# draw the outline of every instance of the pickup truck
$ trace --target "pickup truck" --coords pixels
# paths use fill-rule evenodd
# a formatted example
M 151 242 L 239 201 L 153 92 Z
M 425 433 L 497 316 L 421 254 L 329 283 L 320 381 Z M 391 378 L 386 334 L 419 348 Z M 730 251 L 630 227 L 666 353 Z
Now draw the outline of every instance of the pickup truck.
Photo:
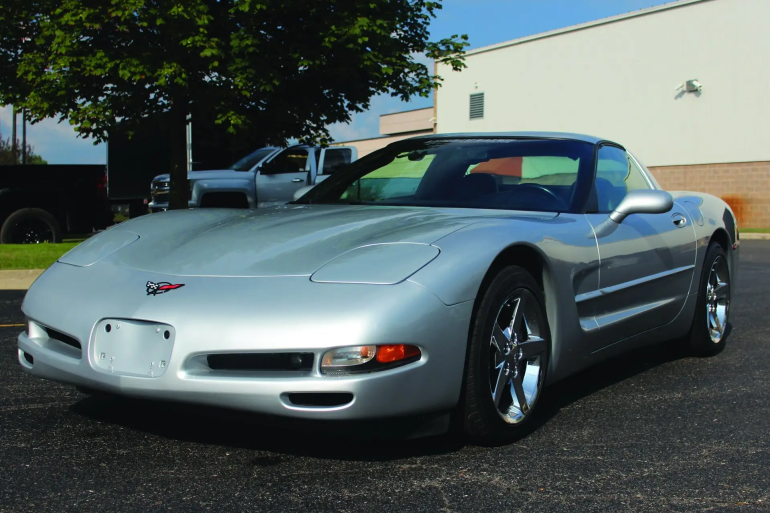
M 190 192 L 188 206 L 192 208 L 259 208 L 283 204 L 292 201 L 296 192 L 303 188 L 319 183 L 337 170 L 357 159 L 357 148 L 344 146 L 323 148 L 304 145 L 297 145 L 284 149 L 270 147 L 259 149 L 238 162 L 229 169 L 208 171 L 192 171 L 188 173 Z M 168 206 L 169 174 L 154 177 L 151 187 L 151 200 L 149 207 L 151 212 L 166 210 Z
M 76 233 L 90 233 L 112 224 L 113 216 L 108 200 L 107 175 L 104 165 L 12 165 L 0 167 L 0 244 L 55 243 L 61 242 L 63 232 Z

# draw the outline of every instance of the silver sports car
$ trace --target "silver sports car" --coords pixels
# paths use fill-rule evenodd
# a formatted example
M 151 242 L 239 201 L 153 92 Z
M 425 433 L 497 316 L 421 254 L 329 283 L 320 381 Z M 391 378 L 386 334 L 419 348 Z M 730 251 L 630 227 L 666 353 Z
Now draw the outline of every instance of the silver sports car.
M 707 194 L 663 191 L 643 165 L 620 144 L 590 136 L 556 133 L 430 135 L 397 142 L 344 168 L 291 204 L 264 210 L 201 209 L 154 214 L 123 223 L 82 243 L 52 266 L 29 289 L 22 308 L 29 322 L 18 338 L 19 364 L 30 374 L 88 389 L 131 396 L 219 406 L 303 419 L 345 420 L 436 415 L 454 420 L 480 442 L 504 440 L 519 432 L 536 408 L 543 387 L 609 357 L 639 346 L 669 340 L 699 354 L 715 354 L 724 347 L 739 245 L 735 215 L 723 201 Z

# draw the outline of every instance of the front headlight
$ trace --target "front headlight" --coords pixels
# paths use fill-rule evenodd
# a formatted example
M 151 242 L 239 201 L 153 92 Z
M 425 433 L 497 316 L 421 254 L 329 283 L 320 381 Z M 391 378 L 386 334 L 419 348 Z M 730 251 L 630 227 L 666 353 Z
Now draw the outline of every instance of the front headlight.
M 125 230 L 118 230 L 110 229 L 94 236 L 88 239 L 77 246 L 58 259 L 58 262 L 80 267 L 86 267 L 92 265 L 100 260 L 117 251 L 125 247 L 139 239 L 139 235 Z
M 383 243 L 359 247 L 342 254 L 327 263 L 311 275 L 311 281 L 318 283 L 334 283 L 391 285 L 399 283 L 405 280 L 436 258 L 440 252 L 439 248 L 431 245 L 418 243 Z

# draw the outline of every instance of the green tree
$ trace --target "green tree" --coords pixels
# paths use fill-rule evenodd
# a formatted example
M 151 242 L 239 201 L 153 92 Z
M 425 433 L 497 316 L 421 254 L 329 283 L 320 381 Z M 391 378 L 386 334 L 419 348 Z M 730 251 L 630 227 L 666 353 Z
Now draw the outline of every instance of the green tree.
M 20 165 L 22 162 L 22 142 L 17 139 L 16 151 L 16 155 L 14 159 L 12 141 L 12 138 L 3 139 L 0 135 L 0 165 Z M 34 147 L 27 143 L 27 164 L 47 164 L 47 162 L 40 156 L 34 153 Z
M 135 129 L 150 115 L 165 112 L 171 121 L 172 186 L 170 204 L 172 208 L 186 207 L 187 195 L 184 144 L 185 117 L 192 110 L 209 112 L 232 133 L 238 130 L 261 131 L 270 142 L 280 145 L 290 138 L 325 144 L 331 141 L 326 125 L 349 121 L 351 113 L 366 110 L 373 95 L 390 94 L 406 100 L 416 95 L 427 97 L 442 80 L 415 58 L 421 54 L 450 65 L 456 71 L 462 70 L 466 35 L 430 42 L 428 26 L 441 6 L 441 1 L 397 0 L 3 0 L 9 5 L 0 16 L 0 34 L 7 28 L 23 34 L 21 44 L 12 37 L 5 52 L 14 61 L 0 70 L 0 102 L 26 108 L 33 123 L 50 116 L 70 121 L 80 135 L 103 142 L 112 128 Z M 10 39 L 0 37 L 3 45 Z

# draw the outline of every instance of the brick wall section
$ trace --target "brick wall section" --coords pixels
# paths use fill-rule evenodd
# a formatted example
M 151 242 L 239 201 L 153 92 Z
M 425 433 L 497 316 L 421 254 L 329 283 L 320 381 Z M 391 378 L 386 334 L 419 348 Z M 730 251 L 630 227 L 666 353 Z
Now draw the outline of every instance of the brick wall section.
M 672 191 L 684 190 L 708 193 L 721 198 L 729 204 L 738 218 L 739 228 L 770 228 L 770 161 L 766 162 L 747 162 L 743 163 L 653 167 L 649 169 L 663 188 Z

